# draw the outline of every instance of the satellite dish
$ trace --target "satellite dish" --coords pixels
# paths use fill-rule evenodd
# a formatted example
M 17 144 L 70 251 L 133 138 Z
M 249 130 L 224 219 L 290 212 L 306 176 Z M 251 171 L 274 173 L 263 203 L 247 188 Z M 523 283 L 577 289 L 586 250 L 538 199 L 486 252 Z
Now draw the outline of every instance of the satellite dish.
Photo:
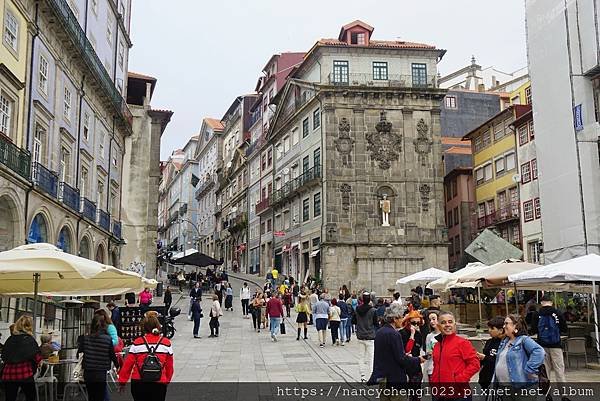
M 512 177 L 512 181 L 516 183 L 518 183 L 521 179 L 521 178 L 520 174 L 514 174 Z

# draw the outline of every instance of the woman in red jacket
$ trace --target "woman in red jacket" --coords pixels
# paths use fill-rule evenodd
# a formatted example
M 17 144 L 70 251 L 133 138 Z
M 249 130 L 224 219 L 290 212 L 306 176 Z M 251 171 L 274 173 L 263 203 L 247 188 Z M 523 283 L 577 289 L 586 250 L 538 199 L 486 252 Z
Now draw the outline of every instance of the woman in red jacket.
M 441 312 L 439 316 L 439 321 L 438 325 L 441 333 L 436 338 L 438 341 L 434 346 L 432 355 L 434 368 L 433 373 L 430 377 L 432 395 L 434 399 L 441 400 L 471 399 L 469 383 L 472 377 L 479 371 L 480 365 L 475 349 L 469 341 L 456 335 L 456 321 L 454 315 L 450 312 Z
M 174 366 L 173 352 L 170 340 L 162 336 L 161 326 L 157 318 L 153 313 L 145 316 L 142 322 L 142 325 L 145 335 L 137 338 L 133 341 L 126 359 L 119 373 L 119 383 L 123 388 L 131 376 L 131 391 L 134 401 L 164 401 L 166 397 L 167 387 L 171 380 L 174 372 L 173 366 Z M 144 361 L 149 352 L 148 348 L 155 349 L 154 353 L 159 358 L 162 367 L 160 380 L 154 382 L 143 382 L 140 370 L 144 363 Z

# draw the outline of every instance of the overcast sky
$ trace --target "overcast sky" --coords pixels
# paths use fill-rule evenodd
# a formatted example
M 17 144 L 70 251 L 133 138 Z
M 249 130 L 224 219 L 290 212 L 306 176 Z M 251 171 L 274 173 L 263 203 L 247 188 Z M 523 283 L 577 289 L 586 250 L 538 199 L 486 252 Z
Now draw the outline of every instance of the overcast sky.
M 175 111 L 162 139 L 161 159 L 166 159 L 174 149 L 182 147 L 188 139 L 199 131 L 203 117 L 221 118 L 237 94 L 252 93 L 262 69 L 272 54 L 288 51 L 308 51 L 318 38 L 337 38 L 341 26 L 358 18 L 374 27 L 373 38 L 381 40 L 398 39 L 432 44 L 448 51 L 439 65 L 441 75 L 468 65 L 473 54 L 482 67 L 493 66 L 508 73 L 526 66 L 526 51 L 523 0 L 484 1 L 478 0 L 307 0 L 297 1 L 275 0 L 133 0 L 131 28 L 133 45 L 130 53 L 129 70 L 157 77 L 158 81 L 152 102 L 152 107 Z

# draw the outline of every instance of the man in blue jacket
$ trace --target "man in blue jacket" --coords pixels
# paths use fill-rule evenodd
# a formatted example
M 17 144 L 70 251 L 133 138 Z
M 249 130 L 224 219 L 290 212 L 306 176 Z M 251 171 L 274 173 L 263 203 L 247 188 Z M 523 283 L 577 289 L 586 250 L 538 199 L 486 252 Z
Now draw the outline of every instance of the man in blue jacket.
M 406 387 L 407 376 L 413 374 L 421 369 L 420 364 L 425 362 L 424 357 L 412 357 L 406 355 L 402 338 L 398 331 L 402 327 L 403 311 L 400 305 L 393 303 L 390 307 L 386 308 L 384 315 L 385 324 L 377 331 L 374 342 L 374 354 L 373 371 L 368 382 L 369 385 L 385 382 L 385 388 L 397 388 Z

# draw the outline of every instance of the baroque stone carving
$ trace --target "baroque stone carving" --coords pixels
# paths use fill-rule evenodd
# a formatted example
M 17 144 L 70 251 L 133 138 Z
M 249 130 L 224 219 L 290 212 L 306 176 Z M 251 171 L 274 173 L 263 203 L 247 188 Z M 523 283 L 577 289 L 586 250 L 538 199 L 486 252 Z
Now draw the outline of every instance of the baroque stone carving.
M 342 209 L 346 211 L 350 210 L 350 197 L 351 187 L 349 184 L 343 183 L 340 187 L 340 191 L 342 194 Z
M 336 225 L 332 223 L 328 223 L 327 225 L 326 223 L 326 237 L 328 242 L 335 242 L 337 239 L 337 230 Z
M 334 141 L 336 149 L 341 156 L 343 166 L 347 167 L 351 166 L 351 154 L 353 149 L 354 139 L 350 137 L 350 131 L 351 127 L 347 119 L 344 117 L 340 120 L 339 127 L 339 134 L 338 138 Z
M 421 207 L 422 211 L 427 212 L 429 209 L 429 204 L 431 188 L 430 185 L 426 184 L 421 184 L 419 187 L 420 198 L 421 202 Z
M 398 160 L 401 150 L 402 140 L 400 136 L 392 132 L 392 123 L 386 120 L 386 112 L 382 111 L 380 114 L 380 120 L 375 128 L 377 132 L 376 133 L 370 132 L 366 134 L 366 139 L 368 143 L 367 150 L 371 152 L 371 156 L 378 164 L 381 169 L 385 170 L 390 168 L 392 161 Z
M 426 158 L 427 154 L 431 152 L 433 142 L 428 136 L 429 127 L 422 118 L 417 124 L 417 138 L 413 141 L 415 148 L 415 150 L 418 155 L 418 159 L 422 166 L 426 166 Z

